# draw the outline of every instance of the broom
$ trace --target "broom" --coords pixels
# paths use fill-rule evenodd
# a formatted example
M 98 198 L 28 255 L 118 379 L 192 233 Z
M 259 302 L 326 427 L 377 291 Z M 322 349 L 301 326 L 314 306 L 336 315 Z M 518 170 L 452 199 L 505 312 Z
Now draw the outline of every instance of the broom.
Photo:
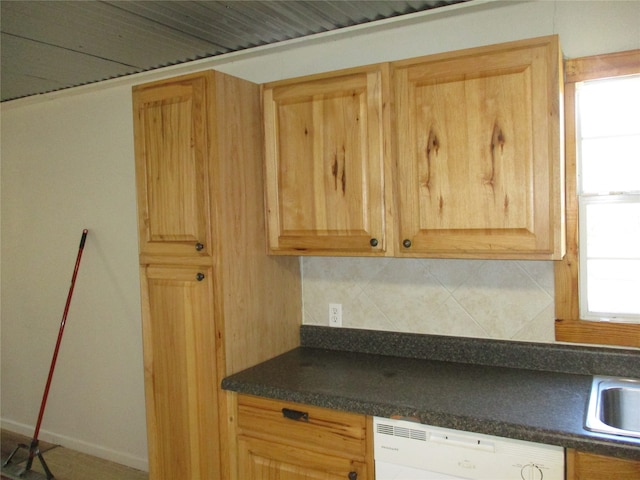
M 45 388 L 33 437 L 29 446 L 20 443 L 2 465 L 2 474 L 17 479 L 37 478 L 37 474 L 31 471 L 34 459 L 37 457 L 45 471 L 47 480 L 52 480 L 54 477 L 44 459 L 38 446 L 39 442 L 38 437 L 42 420 L 56 363 L 71 300 L 88 230 L 84 229 L 82 233 L 79 249 L 65 306 L 53 355 Z M 21 448 L 29 450 L 29 456 L 23 469 L 12 463 L 13 457 Z

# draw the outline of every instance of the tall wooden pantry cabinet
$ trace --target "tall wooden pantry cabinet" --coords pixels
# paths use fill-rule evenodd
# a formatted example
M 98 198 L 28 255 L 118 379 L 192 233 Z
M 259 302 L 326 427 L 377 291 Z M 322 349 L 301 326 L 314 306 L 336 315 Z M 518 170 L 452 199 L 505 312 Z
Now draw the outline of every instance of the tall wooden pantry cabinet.
M 133 89 L 134 122 L 144 354 L 144 363 L 150 480 L 209 480 L 230 478 L 234 471 L 235 396 L 219 389 L 222 378 L 298 346 L 301 309 L 299 267 L 297 258 L 267 256 L 265 242 L 262 139 L 259 86 L 218 72 L 208 71 L 137 86 Z

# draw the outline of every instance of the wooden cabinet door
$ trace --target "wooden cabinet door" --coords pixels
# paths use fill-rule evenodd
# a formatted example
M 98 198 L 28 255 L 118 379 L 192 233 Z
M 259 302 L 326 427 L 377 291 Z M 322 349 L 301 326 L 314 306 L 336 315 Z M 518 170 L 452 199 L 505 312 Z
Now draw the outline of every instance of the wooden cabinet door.
M 135 87 L 133 91 L 137 189 L 138 195 L 139 235 L 141 259 L 146 255 L 183 256 L 201 257 L 211 255 L 208 194 L 209 190 L 207 114 L 207 88 L 209 72 Z
M 557 36 L 428 57 L 394 64 L 392 72 L 395 95 L 395 149 L 398 164 L 397 185 L 399 228 L 397 252 L 400 256 L 478 257 L 558 259 L 562 254 L 562 189 L 559 111 L 561 80 L 559 72 L 560 60 Z
M 640 478 L 640 461 L 629 460 L 604 456 L 568 449 L 567 452 L 567 480 L 636 480 Z
M 257 480 L 364 480 L 368 479 L 365 464 L 342 457 L 332 456 L 298 447 L 260 440 L 249 437 L 239 437 L 239 478 Z
M 385 236 L 383 166 L 383 104 L 382 71 L 376 67 L 332 76 L 267 84 L 263 90 L 265 124 L 267 211 L 269 246 L 272 253 L 295 254 L 347 254 L 352 253 L 378 255 L 385 252 Z
M 150 475 L 151 480 L 177 479 L 196 480 L 220 478 L 219 465 L 219 452 L 215 342 L 216 335 L 212 307 L 212 272 L 211 268 L 159 266 L 146 266 L 141 269 L 142 285 L 145 384 Z

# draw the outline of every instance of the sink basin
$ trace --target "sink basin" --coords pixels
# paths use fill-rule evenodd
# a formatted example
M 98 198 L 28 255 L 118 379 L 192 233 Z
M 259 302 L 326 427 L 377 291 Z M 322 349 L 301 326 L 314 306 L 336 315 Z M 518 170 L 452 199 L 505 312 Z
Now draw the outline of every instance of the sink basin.
M 585 427 L 589 430 L 597 432 L 630 437 L 640 438 L 640 380 L 635 379 L 594 376 L 590 395 Z

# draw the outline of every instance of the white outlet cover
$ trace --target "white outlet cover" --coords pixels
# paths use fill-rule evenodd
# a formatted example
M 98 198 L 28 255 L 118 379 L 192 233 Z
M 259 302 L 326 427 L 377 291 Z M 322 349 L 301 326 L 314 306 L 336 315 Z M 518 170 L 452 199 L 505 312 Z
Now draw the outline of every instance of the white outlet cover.
M 342 327 L 342 305 L 337 303 L 329 303 L 329 326 L 336 327 Z

